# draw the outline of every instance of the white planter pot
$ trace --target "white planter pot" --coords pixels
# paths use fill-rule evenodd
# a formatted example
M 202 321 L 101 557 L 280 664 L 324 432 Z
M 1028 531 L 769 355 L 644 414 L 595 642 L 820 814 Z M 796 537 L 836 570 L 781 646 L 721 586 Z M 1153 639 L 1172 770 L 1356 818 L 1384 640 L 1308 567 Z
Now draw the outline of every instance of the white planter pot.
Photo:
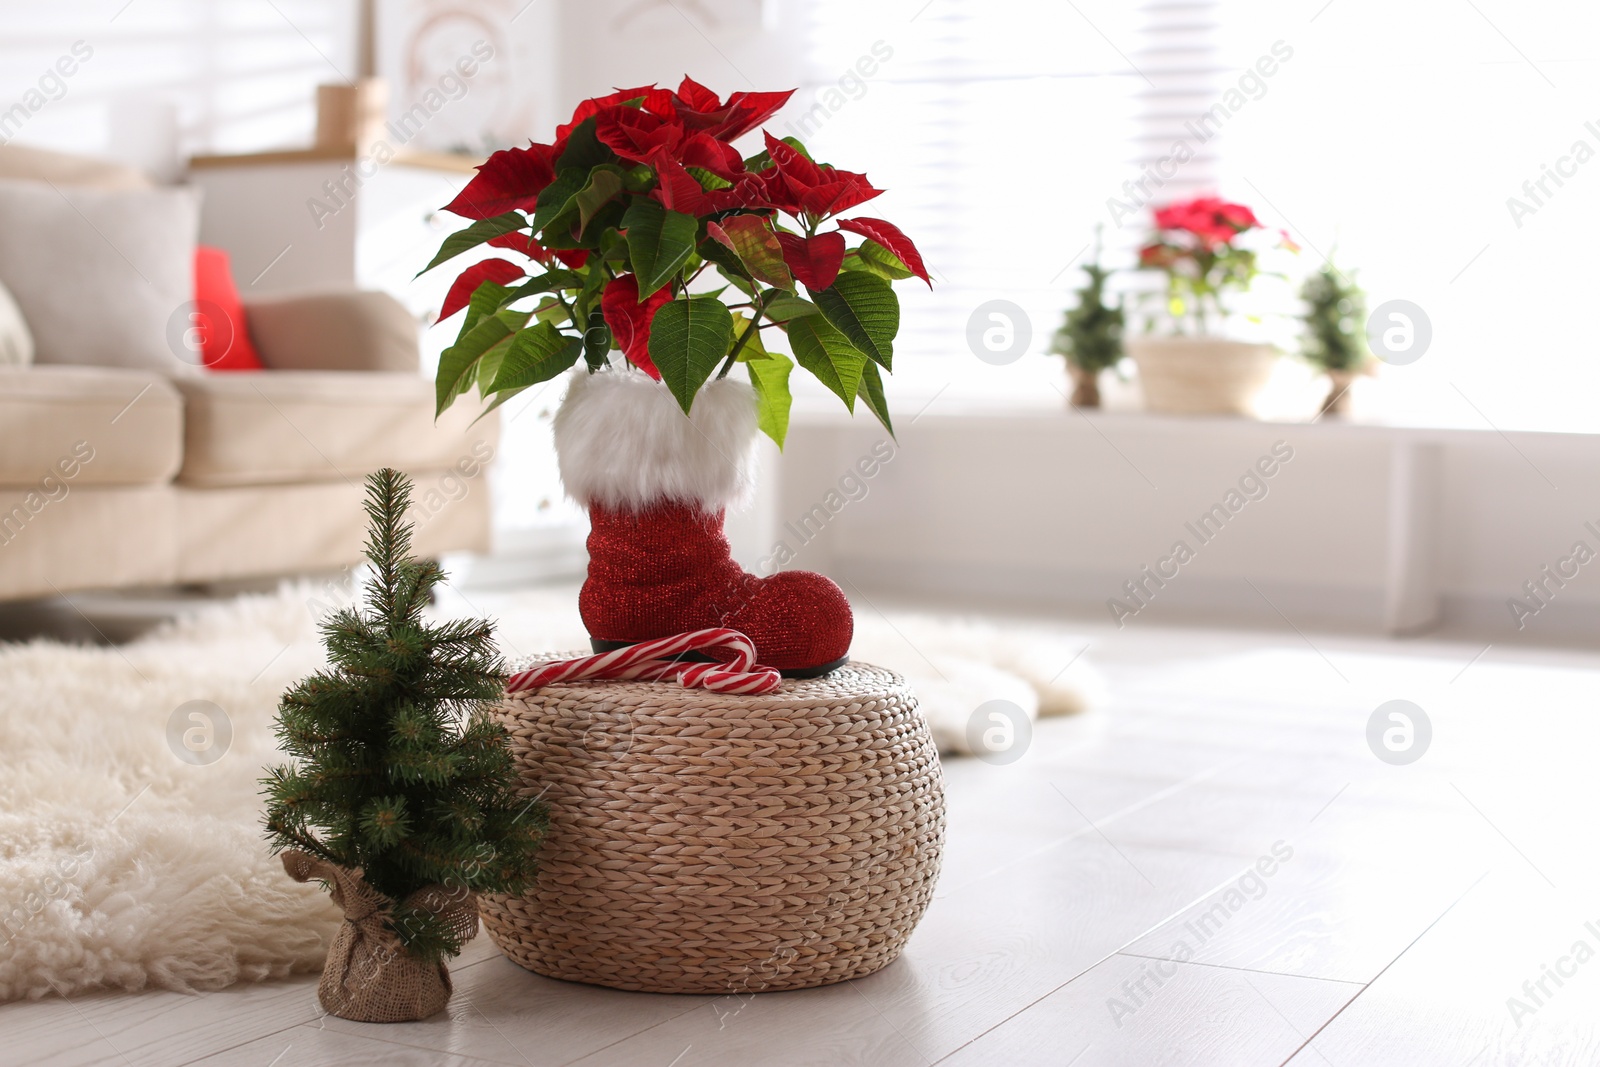
M 1165 413 L 1253 415 L 1255 402 L 1271 376 L 1278 354 L 1273 345 L 1202 337 L 1143 336 L 1128 339 L 1125 347 L 1136 363 L 1147 409 Z

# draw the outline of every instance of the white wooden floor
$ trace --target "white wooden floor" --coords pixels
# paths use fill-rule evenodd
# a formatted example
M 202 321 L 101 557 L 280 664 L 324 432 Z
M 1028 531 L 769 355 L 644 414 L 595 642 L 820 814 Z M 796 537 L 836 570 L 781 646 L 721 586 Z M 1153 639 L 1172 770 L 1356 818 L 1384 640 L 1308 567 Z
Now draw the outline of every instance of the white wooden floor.
M 518 970 L 481 937 L 453 968 L 458 991 L 446 1015 L 418 1024 L 378 1027 L 321 1017 L 310 979 L 235 988 L 211 995 L 101 995 L 0 1006 L 0 1062 L 7 1064 L 217 1064 L 296 1067 L 330 1064 L 694 1065 L 1165 1064 L 1477 1067 L 1600 1063 L 1600 948 L 1600 865 L 1594 828 L 1600 782 L 1600 656 L 1520 653 L 1474 647 L 1140 628 L 1096 635 L 1091 655 L 1114 679 L 1114 705 L 1100 723 L 1042 722 L 1027 757 L 1008 767 L 961 759 L 947 763 L 951 831 L 938 896 L 902 959 L 878 975 L 836 987 L 742 999 L 631 994 L 552 981 Z M 1397 697 L 1420 704 L 1434 724 L 1431 750 L 1410 767 L 1383 764 L 1366 748 L 1366 720 L 1376 705 Z M 1513 1017 L 1508 997 L 1533 1009 Z

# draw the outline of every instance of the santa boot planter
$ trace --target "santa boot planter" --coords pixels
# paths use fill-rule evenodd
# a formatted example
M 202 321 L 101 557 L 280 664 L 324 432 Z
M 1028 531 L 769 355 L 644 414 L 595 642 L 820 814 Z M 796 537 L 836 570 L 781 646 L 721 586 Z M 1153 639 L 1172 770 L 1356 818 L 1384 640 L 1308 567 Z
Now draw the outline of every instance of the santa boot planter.
M 575 373 L 554 423 L 561 477 L 569 495 L 588 509 L 591 521 L 589 573 L 580 595 L 580 612 L 597 652 L 714 626 L 739 630 L 755 643 L 759 662 L 792 677 L 810 677 L 830 671 L 846 662 L 853 629 L 850 605 L 836 584 L 821 575 L 791 570 L 763 578 L 747 574 L 732 559 L 723 527 L 725 509 L 740 502 L 750 489 L 757 423 L 755 397 L 748 383 L 732 379 L 710 381 L 696 396 L 688 418 L 664 384 L 636 370 L 615 368 L 593 374 Z

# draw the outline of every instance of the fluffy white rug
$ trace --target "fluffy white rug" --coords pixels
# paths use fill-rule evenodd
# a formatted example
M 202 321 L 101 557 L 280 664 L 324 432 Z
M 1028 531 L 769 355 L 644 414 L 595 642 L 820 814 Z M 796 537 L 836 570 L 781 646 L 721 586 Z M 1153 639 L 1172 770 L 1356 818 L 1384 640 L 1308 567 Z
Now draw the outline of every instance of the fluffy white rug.
M 259 775 L 278 759 L 270 726 L 280 691 L 324 661 L 315 633 L 316 614 L 348 596 L 338 589 L 297 586 L 203 610 L 120 648 L 75 647 L 47 641 L 0 646 L 0 751 L 7 753 L 7 772 L 0 776 L 0 1001 L 99 988 L 204 990 L 319 968 L 337 922 L 336 912 L 318 886 L 293 883 L 267 853 L 260 829 Z M 881 617 L 869 609 L 860 613 L 854 656 L 900 670 L 914 683 L 942 750 L 964 751 L 967 719 L 986 701 L 1008 699 L 1028 715 L 1088 711 L 1098 701 L 1099 679 L 1077 654 L 1083 642 L 1066 633 L 910 616 Z M 572 590 L 477 598 L 449 595 L 440 610 L 494 616 L 508 659 L 545 649 L 584 647 Z M 208 765 L 183 762 L 172 749 L 173 713 L 190 701 L 207 701 L 224 710 L 233 735 L 224 755 Z M 184 713 L 175 733 L 191 725 Z

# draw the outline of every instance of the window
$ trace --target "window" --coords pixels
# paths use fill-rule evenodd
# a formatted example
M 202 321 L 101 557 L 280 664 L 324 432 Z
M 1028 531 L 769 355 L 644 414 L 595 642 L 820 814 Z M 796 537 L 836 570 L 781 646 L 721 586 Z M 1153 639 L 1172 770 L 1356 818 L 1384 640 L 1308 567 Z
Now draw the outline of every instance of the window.
M 945 389 L 949 399 L 1058 405 L 1062 370 L 1042 354 L 1081 276 L 1067 268 L 1105 226 L 1108 260 L 1128 267 L 1148 215 L 1117 224 L 1106 203 L 1186 135 L 1197 153 L 1151 200 L 1157 203 L 1208 190 L 1245 202 L 1304 246 L 1285 279 L 1260 296 L 1273 312 L 1262 328 L 1292 349 L 1297 280 L 1330 253 L 1368 289 L 1370 307 L 1401 298 L 1423 308 L 1433 336 L 1425 357 L 1406 367 L 1382 367 L 1379 387 L 1366 389 L 1367 411 L 1396 421 L 1465 426 L 1600 430 L 1600 370 L 1588 309 L 1594 303 L 1591 255 L 1600 208 L 1600 112 L 1592 109 L 1600 10 L 1573 2 L 1529 6 L 1491 0 L 1470 4 L 1433 2 L 1209 0 L 1123 4 L 934 0 L 925 7 L 819 0 L 808 5 L 807 54 L 814 81 L 800 94 L 836 102 L 808 138 L 818 155 L 870 173 L 886 193 L 881 210 L 918 240 L 939 278 L 933 293 L 908 294 L 893 393 L 905 407 Z M 964 339 L 970 314 L 988 299 L 1008 299 L 1026 310 L 1033 334 L 1030 356 L 998 368 L 975 360 Z M 850 74 L 878 40 L 893 50 L 870 78 Z M 1310 372 L 1286 360 L 1282 376 L 1309 386 Z
M 813 78 L 784 115 L 800 116 L 773 132 L 800 134 L 818 158 L 863 171 L 889 192 L 860 211 L 892 219 L 915 240 L 936 277 L 932 293 L 916 285 L 899 286 L 904 308 L 891 396 L 912 411 L 941 392 L 953 398 L 1060 404 L 1061 368 L 1041 356 L 1075 278 L 1070 265 L 1089 250 L 1097 207 L 1121 181 L 1131 162 L 1141 79 L 1108 41 L 1132 41 L 1138 12 L 1110 2 L 1079 5 L 1003 0 L 980 4 L 935 0 L 919 10 L 917 5 L 866 5 L 850 0 L 818 0 L 805 6 L 810 22 L 806 47 Z M 1001 299 L 1026 312 L 1013 327 L 1032 333 L 1027 356 L 1002 367 L 979 362 L 966 343 L 969 320 L 981 304 Z M 997 324 L 980 314 L 979 329 Z

